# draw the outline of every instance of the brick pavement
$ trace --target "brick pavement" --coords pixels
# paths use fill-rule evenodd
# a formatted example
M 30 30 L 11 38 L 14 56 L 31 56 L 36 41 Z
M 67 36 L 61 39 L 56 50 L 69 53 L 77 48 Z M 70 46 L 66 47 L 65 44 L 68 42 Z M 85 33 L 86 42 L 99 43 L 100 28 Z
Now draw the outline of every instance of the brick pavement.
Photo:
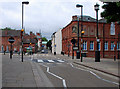
M 7 55 L 2 55 L 2 87 L 46 87 L 50 86 L 53 87 L 53 86 L 47 77 L 43 72 L 38 64 L 28 60 L 29 58 L 30 60 L 29 56 L 24 56 L 24 62 L 21 62 L 20 58 L 22 58 L 18 55 L 13 55 L 13 58 L 11 59 L 9 58 L 9 54 L 5 54 Z M 26 58 L 26 57 L 28 57 L 27 61 Z

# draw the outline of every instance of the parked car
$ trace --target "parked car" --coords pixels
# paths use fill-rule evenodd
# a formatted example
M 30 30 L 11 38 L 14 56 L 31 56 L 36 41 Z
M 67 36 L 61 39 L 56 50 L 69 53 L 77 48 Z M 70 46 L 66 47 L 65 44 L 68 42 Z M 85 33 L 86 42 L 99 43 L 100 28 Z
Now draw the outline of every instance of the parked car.
M 45 53 L 45 50 L 41 50 L 41 53 Z

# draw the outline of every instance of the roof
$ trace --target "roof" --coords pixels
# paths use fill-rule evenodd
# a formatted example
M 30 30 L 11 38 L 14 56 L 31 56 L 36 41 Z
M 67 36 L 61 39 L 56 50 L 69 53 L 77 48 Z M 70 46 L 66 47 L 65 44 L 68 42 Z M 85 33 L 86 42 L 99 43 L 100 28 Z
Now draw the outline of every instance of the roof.
M 83 21 L 88 22 L 96 22 L 96 19 L 86 15 L 83 15 Z M 81 16 L 75 15 L 76 16 L 72 16 L 72 21 L 77 21 L 77 17 L 80 17 L 80 22 L 81 20 Z M 105 19 L 102 19 L 98 20 L 98 22 L 106 23 L 106 20 Z
M 21 30 L 0 30 L 2 31 L 2 35 L 1 33 L 0 36 L 7 36 L 5 37 L 14 36 L 20 36 L 21 34 Z
M 34 44 L 38 42 L 37 41 L 36 39 L 23 39 L 23 43 L 25 44 L 26 42 L 27 44 L 32 43 Z

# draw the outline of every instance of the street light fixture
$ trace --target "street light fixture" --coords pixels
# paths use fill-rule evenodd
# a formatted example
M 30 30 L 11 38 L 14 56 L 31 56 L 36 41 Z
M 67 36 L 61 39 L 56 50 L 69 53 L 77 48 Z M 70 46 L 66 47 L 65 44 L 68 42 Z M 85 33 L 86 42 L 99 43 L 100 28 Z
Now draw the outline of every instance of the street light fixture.
M 82 61 L 82 37 L 83 33 L 82 35 L 83 27 L 83 23 L 82 25 L 83 17 L 83 5 L 77 4 L 76 6 L 77 8 L 81 8 L 81 63 Z M 78 48 L 77 55 L 77 59 L 80 59 L 80 55 L 79 46 L 79 16 L 78 18 L 78 44 L 77 42 Z
M 100 62 L 100 54 L 99 47 L 98 43 L 100 42 L 98 35 L 98 16 L 99 4 L 96 3 L 96 5 L 94 5 L 94 8 L 96 12 L 96 21 L 97 27 L 96 25 L 97 29 L 97 34 L 96 38 L 97 42 L 97 50 L 95 52 L 95 62 Z
M 23 25 L 23 21 L 24 9 L 24 4 L 28 5 L 30 3 L 28 1 L 24 1 L 23 3 L 22 1 L 22 24 L 21 35 L 22 47 L 22 63 L 23 61 L 23 30 L 24 32 Z

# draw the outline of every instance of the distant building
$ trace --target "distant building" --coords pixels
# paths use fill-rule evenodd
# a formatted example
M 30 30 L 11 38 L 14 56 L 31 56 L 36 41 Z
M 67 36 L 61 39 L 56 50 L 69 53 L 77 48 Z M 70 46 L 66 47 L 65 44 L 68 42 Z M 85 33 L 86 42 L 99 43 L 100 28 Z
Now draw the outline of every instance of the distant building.
M 11 45 L 8 41 L 8 39 L 12 36 L 13 37 L 15 41 L 12 45 L 13 45 L 12 48 L 13 52 L 17 52 L 15 53 L 20 52 L 22 51 L 21 48 L 22 48 L 21 43 L 21 30 L 7 30 L 7 27 L 6 30 L 0 30 L 1 31 L 0 38 L 0 44 L 1 42 L 0 47 L 0 52 L 5 52 L 3 51 L 8 52 L 10 52 L 11 48 Z M 31 47 L 32 48 L 32 52 L 36 52 L 38 47 L 37 46 L 37 38 L 35 34 L 31 32 L 30 31 L 30 35 L 25 33 L 24 32 L 23 39 L 23 50 L 25 52 L 27 52 L 27 48 Z
M 56 52 L 56 54 L 61 54 L 62 48 L 62 35 L 61 30 L 60 28 L 57 32 L 53 33 L 52 38 L 52 53 Z
M 30 47 L 31 48 L 33 53 L 36 52 L 37 52 L 38 48 L 37 43 L 38 42 L 37 39 L 36 35 L 34 33 L 30 32 L 30 36 L 29 34 L 24 34 L 23 41 L 23 51 L 25 52 L 29 51 Z
M 56 45 L 55 36 L 56 32 L 54 32 L 51 37 L 53 39 L 51 40 L 52 46 L 52 51 L 53 55 L 55 51 L 56 53 L 56 48 L 55 43 Z
M 12 50 L 15 52 L 17 52 L 21 50 L 21 46 L 20 48 L 21 44 L 21 37 L 20 33 L 21 35 L 21 30 L 7 30 L 7 27 L 6 30 L 1 30 L 0 39 L 1 44 L 0 45 L 0 52 L 5 52 L 3 51 L 8 52 L 10 52 L 11 48 L 10 45 L 11 45 L 8 41 L 8 39 L 12 36 L 14 38 L 15 42 L 13 44 Z
M 106 23 L 106 20 L 105 19 L 101 19 L 100 21 L 99 19 L 98 30 L 98 35 L 100 40 L 99 44 L 100 56 L 103 58 L 113 58 L 115 54 L 116 58 L 118 58 L 118 54 L 120 49 L 120 25 L 117 24 L 119 23 Z M 89 16 L 83 16 L 83 29 L 85 32 L 82 38 L 83 40 L 83 44 L 82 42 L 84 56 L 91 57 L 95 57 L 96 43 L 97 43 L 96 40 L 96 20 L 93 18 Z M 71 41 L 73 38 L 76 39 L 76 43 L 75 46 L 77 46 L 77 38 L 78 40 L 77 36 L 78 26 L 77 16 L 73 16 L 72 19 L 72 20 L 67 26 L 62 29 L 62 52 L 63 50 L 65 54 L 66 54 L 70 53 L 71 57 L 73 52 L 74 52 L 75 56 L 76 55 L 76 51 L 73 51 L 73 50 L 73 46 L 71 42 Z M 81 33 L 81 18 L 80 17 L 79 26 L 79 32 Z M 81 48 L 81 34 L 79 35 L 80 36 L 79 41 L 80 43 L 79 44 L 80 50 Z

